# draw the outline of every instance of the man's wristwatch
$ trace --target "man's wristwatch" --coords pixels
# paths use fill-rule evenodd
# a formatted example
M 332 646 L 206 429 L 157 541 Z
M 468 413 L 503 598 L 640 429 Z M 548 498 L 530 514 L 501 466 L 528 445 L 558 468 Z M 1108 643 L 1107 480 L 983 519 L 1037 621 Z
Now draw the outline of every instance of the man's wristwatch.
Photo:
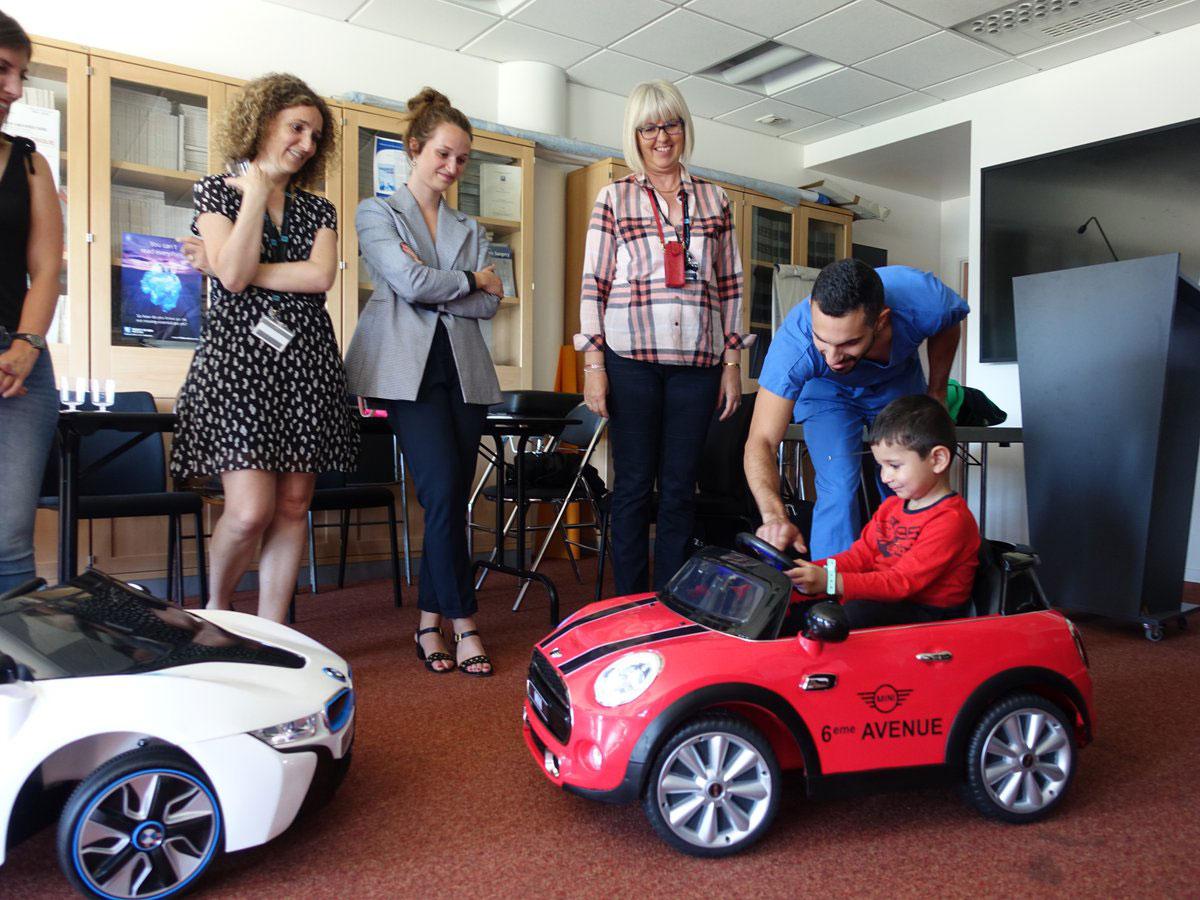
M 9 337 L 13 340 L 23 340 L 39 351 L 45 351 L 48 345 L 44 337 L 40 335 L 31 333 L 11 333 Z

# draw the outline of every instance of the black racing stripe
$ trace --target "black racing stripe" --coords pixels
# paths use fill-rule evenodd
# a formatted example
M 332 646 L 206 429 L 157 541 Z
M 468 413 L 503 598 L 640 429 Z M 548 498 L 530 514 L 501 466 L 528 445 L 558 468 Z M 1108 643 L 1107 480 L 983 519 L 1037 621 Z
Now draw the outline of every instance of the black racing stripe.
M 648 605 L 657 602 L 657 597 L 650 597 L 644 599 L 623 604 L 588 615 L 565 625 L 542 641 L 538 646 L 544 648 L 554 641 L 559 639 L 571 630 L 582 625 L 631 609 Z
M 672 638 L 685 636 L 703 632 L 707 630 L 703 625 L 690 625 L 657 632 L 599 646 L 568 661 L 560 667 L 561 674 L 566 675 L 602 657 L 633 647 Z

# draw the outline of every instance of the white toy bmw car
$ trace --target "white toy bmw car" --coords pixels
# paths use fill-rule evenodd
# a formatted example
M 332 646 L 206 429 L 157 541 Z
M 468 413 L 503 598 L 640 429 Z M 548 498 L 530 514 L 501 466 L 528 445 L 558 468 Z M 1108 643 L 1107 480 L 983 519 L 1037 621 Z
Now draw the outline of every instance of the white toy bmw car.
M 263 844 L 287 829 L 304 803 L 327 799 L 347 771 L 354 728 L 354 689 L 346 661 L 292 629 L 247 614 L 227 611 L 185 611 L 93 570 L 63 586 L 0 596 L 0 865 L 7 846 L 58 817 L 58 857 L 71 885 L 90 897 L 151 900 L 173 894 L 197 881 L 221 853 Z

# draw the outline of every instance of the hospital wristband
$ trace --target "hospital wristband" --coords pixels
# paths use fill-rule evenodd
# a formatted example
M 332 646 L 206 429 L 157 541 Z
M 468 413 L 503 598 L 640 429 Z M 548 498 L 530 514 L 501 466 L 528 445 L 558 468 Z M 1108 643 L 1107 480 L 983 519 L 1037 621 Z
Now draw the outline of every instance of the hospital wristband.
M 836 560 L 831 557 L 825 561 L 826 579 L 826 589 L 825 593 L 829 596 L 835 596 L 837 592 L 837 577 Z

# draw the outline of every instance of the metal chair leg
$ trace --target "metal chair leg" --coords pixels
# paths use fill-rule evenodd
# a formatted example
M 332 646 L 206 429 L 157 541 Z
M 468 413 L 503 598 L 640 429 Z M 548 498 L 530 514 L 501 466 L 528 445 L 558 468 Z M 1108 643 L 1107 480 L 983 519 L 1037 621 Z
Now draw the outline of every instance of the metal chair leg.
M 197 572 L 199 588 L 199 602 L 201 610 L 206 607 L 208 595 L 208 581 L 206 555 L 204 539 L 203 516 L 202 511 L 194 514 L 196 547 Z
M 595 595 L 594 599 L 598 602 L 602 597 L 604 577 L 605 562 L 608 551 L 609 517 L 609 512 L 603 512 L 600 518 L 600 532 L 598 556 L 598 568 Z
M 166 598 L 168 602 L 175 602 L 175 574 L 177 551 L 177 538 L 178 526 L 175 514 L 170 514 L 168 518 L 168 550 L 166 568 Z
M 401 495 L 401 507 L 403 518 L 403 539 L 405 583 L 411 587 L 412 581 L 410 523 L 409 507 L 406 480 L 406 469 L 402 452 L 399 456 L 399 480 Z
M 489 557 L 489 561 L 496 562 L 499 555 L 499 548 L 511 530 L 517 515 L 516 504 L 513 508 L 504 527 L 504 536 L 497 543 L 496 547 L 493 548 Z M 475 585 L 475 590 L 480 590 L 487 575 L 490 570 L 485 568 L 481 570 Z
M 315 541 L 314 534 L 314 517 L 313 512 L 309 510 L 307 516 L 308 553 L 310 590 L 315 595 L 318 591 L 316 565 Z
M 394 603 L 396 607 L 402 607 L 402 598 L 400 582 L 399 553 L 396 534 L 396 511 L 394 502 L 387 505 L 388 522 L 388 530 L 390 546 Z
M 344 588 L 349 531 L 350 509 L 344 509 L 340 511 L 340 541 L 339 562 L 337 580 L 337 585 L 338 589 Z

